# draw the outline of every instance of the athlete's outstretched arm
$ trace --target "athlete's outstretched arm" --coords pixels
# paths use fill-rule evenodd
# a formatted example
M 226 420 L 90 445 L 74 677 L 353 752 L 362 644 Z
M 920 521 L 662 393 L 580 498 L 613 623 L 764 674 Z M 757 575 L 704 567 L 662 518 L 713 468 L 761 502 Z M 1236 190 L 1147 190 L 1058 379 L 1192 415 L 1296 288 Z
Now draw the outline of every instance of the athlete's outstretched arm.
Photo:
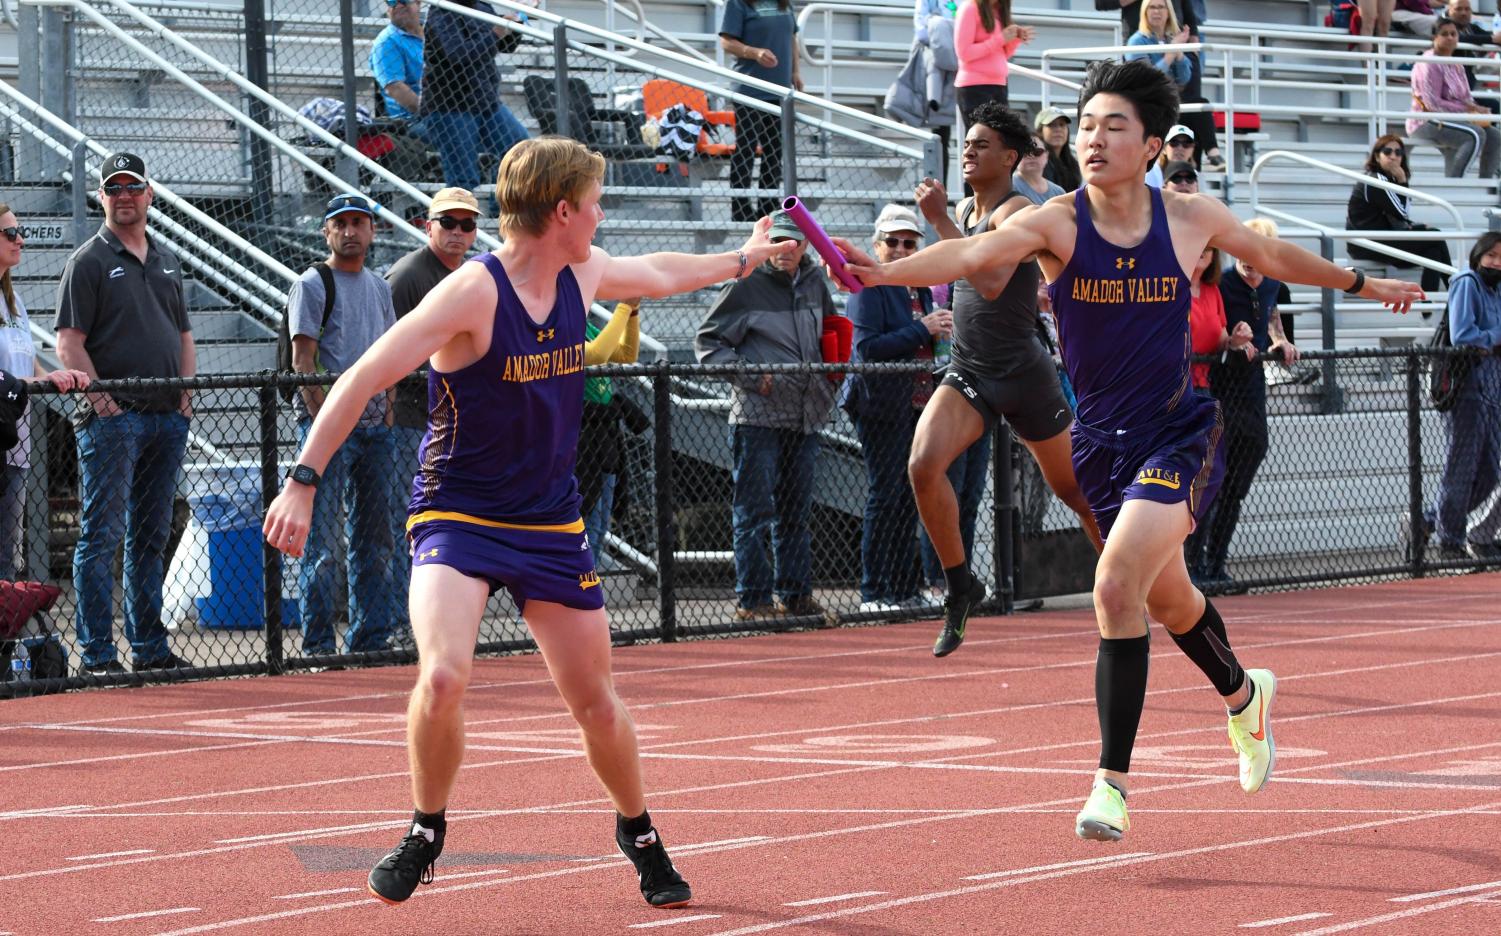
M 795 242 L 771 243 L 767 234 L 771 222 L 769 216 L 758 221 L 750 237 L 739 250 L 709 255 L 664 252 L 632 257 L 612 257 L 599 248 L 593 248 L 590 260 L 584 266 L 584 279 L 591 274 L 598 276 L 596 289 L 585 292 L 586 299 L 592 295 L 665 297 L 694 290 L 736 278 L 754 269 L 770 257 L 796 249 Z M 741 255 L 745 258 L 743 273 Z
M 1220 202 L 1206 198 L 1194 198 L 1194 212 L 1199 226 L 1212 232 L 1208 244 L 1245 261 L 1266 275 L 1285 282 L 1342 290 L 1349 288 L 1354 282 L 1351 272 L 1289 242 L 1266 237 L 1245 226 Z M 1406 313 L 1413 303 L 1426 297 L 1417 284 L 1391 279 L 1367 278 L 1358 296 L 1378 301 L 1395 312 Z
M 902 259 L 883 265 L 842 237 L 833 239 L 848 259 L 849 268 L 865 286 L 889 285 L 930 286 L 970 277 L 978 272 L 1016 264 L 1049 248 L 1045 233 L 1050 212 L 1041 210 L 1020 212 L 992 231 L 963 239 L 943 240 Z

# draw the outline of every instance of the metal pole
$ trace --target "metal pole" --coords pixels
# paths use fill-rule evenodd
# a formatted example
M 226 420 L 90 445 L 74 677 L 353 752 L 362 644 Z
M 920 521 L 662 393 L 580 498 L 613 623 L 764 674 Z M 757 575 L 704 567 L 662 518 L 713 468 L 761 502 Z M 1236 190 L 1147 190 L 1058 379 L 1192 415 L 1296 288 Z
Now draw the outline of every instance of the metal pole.
M 1321 412 L 1327 414 L 1341 411 L 1340 392 L 1337 382 L 1337 362 L 1331 355 L 1321 362 L 1322 375 Z M 1325 286 L 1321 291 L 1320 309 L 1321 313 L 1322 349 L 1329 352 L 1335 350 L 1335 289 Z M 1320 235 L 1320 252 L 1322 257 L 1332 263 L 1334 259 L 1334 240 L 1327 235 Z
M 30 100 L 41 101 L 42 72 L 41 63 L 40 11 L 34 4 L 20 4 L 18 14 L 17 44 L 19 69 L 18 82 L 20 91 Z M 30 134 L 19 134 L 18 149 L 16 156 L 17 179 L 21 181 L 38 181 L 41 177 L 41 170 L 51 152 Z
M 343 101 L 345 110 L 344 129 L 344 140 L 351 149 L 357 147 L 359 132 L 356 100 L 353 19 L 353 0 L 339 0 L 340 30 L 342 58 Z M 338 175 L 352 187 L 359 188 L 358 167 L 354 160 L 345 155 L 338 159 Z
M 71 205 L 74 245 L 82 245 L 90 236 L 87 213 L 87 195 L 89 183 L 89 176 L 86 163 L 86 156 L 89 150 L 87 140 L 81 140 L 73 146 L 71 160 L 72 168 Z
M 782 99 L 781 124 L 782 142 L 781 165 L 783 177 L 783 196 L 793 196 L 797 194 L 797 178 L 795 154 L 796 146 L 796 117 L 794 97 L 790 92 Z
M 270 147 L 264 138 L 250 133 L 251 213 L 254 230 L 250 239 L 264 250 L 271 251 L 270 229 L 274 180 Z M 246 78 L 261 88 L 270 88 L 265 0 L 246 0 L 245 13 Z M 267 104 L 253 95 L 248 102 L 248 113 L 252 120 L 264 127 L 271 126 L 270 110 Z M 346 87 L 346 109 L 349 105 L 350 88 Z
M 31 452 L 26 489 L 29 496 L 25 498 L 26 520 L 26 531 L 23 567 L 27 570 L 26 577 L 33 581 L 47 581 L 51 578 L 49 533 L 50 529 L 49 441 L 46 429 L 48 417 L 58 400 L 33 397 L 28 413 L 23 417 L 30 420 Z M 23 13 L 28 7 L 22 6 Z
M 1423 535 L 1422 458 L 1420 395 L 1420 366 L 1422 362 L 1418 354 L 1414 352 L 1407 356 L 1407 415 L 1409 551 L 1410 576 L 1421 579 L 1425 573 L 1423 541 L 1427 538 Z
M 557 132 L 560 136 L 571 137 L 571 108 L 567 105 L 570 99 L 569 90 L 569 73 L 567 60 L 568 52 L 566 25 L 560 23 L 554 28 L 555 88 Z
M 65 14 L 62 9 L 49 7 L 42 12 L 41 62 L 62 64 L 62 67 L 44 67 L 40 69 L 39 98 L 35 99 L 46 109 L 75 127 L 77 123 L 66 116 L 67 104 L 64 73 L 67 69 L 67 43 L 65 35 Z M 43 180 L 55 179 L 64 168 L 63 161 L 48 148 L 43 147 L 37 166 L 36 179 Z
M 674 642 L 677 638 L 675 599 L 675 571 L 676 523 L 674 511 L 674 484 L 670 377 L 669 364 L 664 361 L 657 364 L 657 372 L 653 374 L 655 502 L 657 529 L 658 595 L 661 638 L 663 642 Z
M 282 565 L 280 552 L 263 541 L 263 601 L 266 648 L 265 661 L 268 674 L 277 675 L 285 671 L 284 659 L 282 605 Z M 270 373 L 266 384 L 259 389 L 261 475 L 262 485 L 263 510 L 267 509 L 279 492 L 281 477 L 279 458 L 278 423 L 279 404 L 278 375 Z
M 1013 477 L 1012 436 L 1009 427 L 998 421 L 993 430 L 993 475 L 994 567 L 993 576 L 995 593 L 999 599 L 1002 614 L 1012 614 L 1014 593 L 1014 527 L 1017 515 Z

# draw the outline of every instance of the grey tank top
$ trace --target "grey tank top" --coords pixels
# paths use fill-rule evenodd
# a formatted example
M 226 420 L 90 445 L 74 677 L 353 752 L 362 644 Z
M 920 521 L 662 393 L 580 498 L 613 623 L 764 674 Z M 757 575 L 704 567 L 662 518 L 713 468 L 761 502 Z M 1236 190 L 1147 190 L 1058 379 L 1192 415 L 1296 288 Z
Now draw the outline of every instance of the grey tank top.
M 992 378 L 1003 378 L 1047 354 L 1037 336 L 1037 288 L 1042 273 L 1035 260 L 1019 264 L 1003 291 L 993 300 L 984 298 L 967 280 L 958 280 L 953 287 L 953 334 L 952 359 L 963 371 Z M 1001 204 L 974 226 L 964 231 L 966 237 L 989 231 L 994 214 L 1011 198 L 1026 198 L 1014 189 Z

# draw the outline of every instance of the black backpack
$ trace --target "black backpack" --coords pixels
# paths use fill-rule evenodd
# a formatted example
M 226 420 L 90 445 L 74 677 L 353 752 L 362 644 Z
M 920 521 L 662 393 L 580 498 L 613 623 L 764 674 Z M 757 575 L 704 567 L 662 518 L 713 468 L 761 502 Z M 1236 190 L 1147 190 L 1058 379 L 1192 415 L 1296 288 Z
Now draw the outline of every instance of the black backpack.
M 1454 407 L 1474 365 L 1474 355 L 1452 352 L 1453 347 L 1449 329 L 1449 311 L 1447 303 L 1438 325 L 1428 343 L 1430 350 L 1450 353 L 1432 356 L 1429 360 L 1429 396 L 1435 410 L 1445 413 Z
M 289 328 L 290 310 L 283 315 L 278 327 L 277 338 L 277 371 L 284 373 L 293 373 L 292 358 L 292 343 Z M 321 261 L 312 268 L 317 270 L 324 285 L 325 297 L 320 338 L 335 304 L 335 282 L 332 271 L 326 262 Z M 279 387 L 279 393 L 284 402 L 291 404 L 300 387 L 288 384 L 284 384 Z

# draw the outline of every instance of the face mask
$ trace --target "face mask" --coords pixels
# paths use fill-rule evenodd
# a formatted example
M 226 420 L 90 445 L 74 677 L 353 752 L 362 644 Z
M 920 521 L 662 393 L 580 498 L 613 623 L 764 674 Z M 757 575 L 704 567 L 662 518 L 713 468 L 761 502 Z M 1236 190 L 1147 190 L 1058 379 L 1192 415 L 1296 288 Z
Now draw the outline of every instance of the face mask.
M 1477 272 L 1483 283 L 1489 288 L 1495 289 L 1501 283 L 1501 268 L 1480 267 Z

